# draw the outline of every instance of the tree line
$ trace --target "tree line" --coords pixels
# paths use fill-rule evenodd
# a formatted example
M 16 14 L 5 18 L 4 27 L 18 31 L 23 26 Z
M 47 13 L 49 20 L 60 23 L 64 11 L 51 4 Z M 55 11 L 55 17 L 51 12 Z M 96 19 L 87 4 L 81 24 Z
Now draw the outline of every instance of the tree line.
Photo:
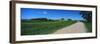
M 86 22 L 92 22 L 92 11 L 80 11 L 80 15 L 84 18 Z

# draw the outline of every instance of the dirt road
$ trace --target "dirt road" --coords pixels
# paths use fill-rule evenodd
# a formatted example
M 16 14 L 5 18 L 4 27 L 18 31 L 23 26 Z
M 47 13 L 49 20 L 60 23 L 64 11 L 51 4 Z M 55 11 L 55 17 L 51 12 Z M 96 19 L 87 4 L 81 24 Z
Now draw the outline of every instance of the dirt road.
M 76 23 L 71 25 L 64 28 L 60 29 L 53 33 L 54 34 L 58 34 L 71 33 L 85 33 L 86 32 L 86 28 L 83 22 L 78 22 Z

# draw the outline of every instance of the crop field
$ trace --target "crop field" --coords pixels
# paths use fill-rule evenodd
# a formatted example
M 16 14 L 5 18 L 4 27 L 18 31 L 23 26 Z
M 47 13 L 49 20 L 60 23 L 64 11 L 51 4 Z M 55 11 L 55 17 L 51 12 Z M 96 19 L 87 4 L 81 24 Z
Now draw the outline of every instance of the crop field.
M 62 28 L 70 25 L 75 23 L 75 21 L 35 21 L 29 20 L 31 21 L 21 21 L 21 35 L 38 35 L 47 34 L 51 34 L 58 30 Z

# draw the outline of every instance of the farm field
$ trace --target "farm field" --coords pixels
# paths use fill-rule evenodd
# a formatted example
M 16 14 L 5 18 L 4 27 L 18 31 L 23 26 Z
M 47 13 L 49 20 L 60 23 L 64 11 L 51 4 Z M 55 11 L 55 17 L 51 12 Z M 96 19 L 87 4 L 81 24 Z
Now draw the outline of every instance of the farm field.
M 48 34 L 52 33 L 56 31 L 61 28 L 68 26 L 75 23 L 75 21 L 22 21 L 21 26 L 21 35 L 35 35 Z

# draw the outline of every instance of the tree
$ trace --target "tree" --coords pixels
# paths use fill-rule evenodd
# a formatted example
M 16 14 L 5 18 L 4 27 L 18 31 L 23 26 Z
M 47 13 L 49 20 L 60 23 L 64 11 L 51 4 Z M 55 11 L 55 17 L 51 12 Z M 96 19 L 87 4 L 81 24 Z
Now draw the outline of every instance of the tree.
M 64 19 L 65 18 L 61 18 L 62 22 Z
M 72 21 L 72 19 L 68 19 L 68 21 Z
M 39 21 L 48 21 L 48 19 L 46 18 L 34 18 L 30 20 Z
M 88 22 L 92 22 L 92 12 L 90 11 L 80 11 L 80 15 Z

